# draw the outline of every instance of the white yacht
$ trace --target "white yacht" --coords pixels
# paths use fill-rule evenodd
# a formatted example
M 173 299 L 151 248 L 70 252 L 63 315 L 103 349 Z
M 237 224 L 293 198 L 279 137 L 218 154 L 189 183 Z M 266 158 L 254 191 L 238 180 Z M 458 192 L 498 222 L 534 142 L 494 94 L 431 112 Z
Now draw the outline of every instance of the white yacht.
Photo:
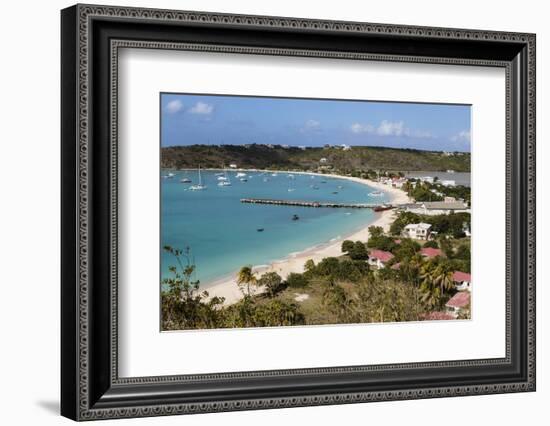
M 189 188 L 188 189 L 192 191 L 204 190 L 206 189 L 206 185 L 203 185 L 202 182 L 200 165 L 199 164 L 198 173 L 198 184 L 189 186 Z
M 222 187 L 225 186 L 231 186 L 231 183 L 228 176 L 227 175 L 225 168 L 224 169 L 224 176 L 220 176 L 218 177 L 219 183 L 218 181 L 218 186 Z

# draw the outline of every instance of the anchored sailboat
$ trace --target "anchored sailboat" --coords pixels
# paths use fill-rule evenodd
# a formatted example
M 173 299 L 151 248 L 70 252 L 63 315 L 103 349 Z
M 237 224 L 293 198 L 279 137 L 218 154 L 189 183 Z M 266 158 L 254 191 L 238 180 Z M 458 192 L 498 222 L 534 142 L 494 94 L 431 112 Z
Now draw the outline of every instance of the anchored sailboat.
M 198 173 L 198 184 L 189 186 L 188 190 L 195 191 L 202 190 L 206 189 L 206 185 L 204 185 L 202 184 L 201 173 L 200 165 L 199 164 Z
M 218 181 L 218 186 L 231 186 L 231 183 L 227 174 L 226 170 L 224 166 L 221 167 L 224 167 L 224 175 L 219 177 L 218 176 L 219 183 Z

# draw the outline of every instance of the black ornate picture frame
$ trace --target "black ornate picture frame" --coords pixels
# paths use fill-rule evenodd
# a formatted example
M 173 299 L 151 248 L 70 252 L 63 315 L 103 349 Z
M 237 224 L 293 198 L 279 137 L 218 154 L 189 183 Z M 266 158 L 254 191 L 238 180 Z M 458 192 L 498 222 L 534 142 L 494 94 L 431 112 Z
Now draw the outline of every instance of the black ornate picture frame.
M 61 12 L 62 84 L 62 268 L 61 299 L 62 339 L 61 414 L 75 420 L 85 420 L 257 409 L 529 391 L 535 391 L 535 34 L 300 19 L 84 5 L 76 5 Z M 117 350 L 117 197 L 117 54 L 120 47 L 209 51 L 248 54 L 463 65 L 483 65 L 506 69 L 506 130 L 507 148 L 506 181 L 506 354 L 505 358 L 418 363 L 353 366 L 328 366 L 324 368 L 174 376 L 119 378 Z

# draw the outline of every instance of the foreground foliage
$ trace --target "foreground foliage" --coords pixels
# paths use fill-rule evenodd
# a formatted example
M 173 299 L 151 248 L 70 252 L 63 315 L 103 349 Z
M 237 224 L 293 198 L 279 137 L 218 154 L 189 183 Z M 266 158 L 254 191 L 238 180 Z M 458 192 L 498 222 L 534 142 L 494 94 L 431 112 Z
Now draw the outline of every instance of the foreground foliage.
M 163 280 L 162 303 L 162 330 L 169 330 L 254 327 L 413 321 L 421 320 L 429 313 L 444 310 L 445 303 L 455 292 L 452 275 L 457 266 L 464 266 L 463 262 L 469 262 L 469 245 L 441 239 L 435 243 L 450 256 L 425 259 L 420 253 L 421 245 L 416 241 L 405 238 L 392 246 L 393 259 L 382 269 L 372 270 L 362 254 L 368 243 L 345 241 L 342 247 L 348 252 L 346 256 L 325 258 L 316 264 L 311 260 L 305 263 L 304 273 L 291 273 L 284 281 L 276 272 L 269 272 L 257 277 L 250 266 L 243 266 L 236 277 L 244 297 L 239 302 L 226 306 L 223 298 L 210 297 L 207 291 L 199 292 L 199 282 L 192 279 L 195 267 L 188 252 L 165 247 L 165 250 L 174 255 L 176 266 L 169 268 L 172 276 Z M 372 234 L 375 241 L 384 243 L 385 236 L 377 229 L 373 229 Z M 461 318 L 469 318 L 469 311 L 461 312 Z

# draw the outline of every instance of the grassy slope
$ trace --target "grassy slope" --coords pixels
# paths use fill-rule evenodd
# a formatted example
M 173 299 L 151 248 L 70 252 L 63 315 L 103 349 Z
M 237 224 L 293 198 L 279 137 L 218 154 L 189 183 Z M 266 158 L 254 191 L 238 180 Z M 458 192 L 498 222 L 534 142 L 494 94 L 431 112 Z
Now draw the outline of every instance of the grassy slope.
M 216 146 L 198 145 L 191 146 L 169 147 L 162 148 L 161 157 L 161 167 L 166 168 L 196 168 L 199 164 L 204 168 L 219 168 L 223 164 L 236 163 L 239 167 L 246 168 L 310 170 L 318 169 L 320 158 L 327 158 L 327 165 L 331 165 L 336 170 L 342 172 L 349 172 L 357 170 L 421 171 L 444 171 L 448 169 L 465 172 L 470 171 L 470 153 L 448 156 L 441 152 L 374 147 L 354 147 L 349 151 L 333 148 L 310 148 L 303 150 L 296 148 L 284 148 L 277 146 L 270 148 L 264 145 L 239 146 L 229 145 Z

